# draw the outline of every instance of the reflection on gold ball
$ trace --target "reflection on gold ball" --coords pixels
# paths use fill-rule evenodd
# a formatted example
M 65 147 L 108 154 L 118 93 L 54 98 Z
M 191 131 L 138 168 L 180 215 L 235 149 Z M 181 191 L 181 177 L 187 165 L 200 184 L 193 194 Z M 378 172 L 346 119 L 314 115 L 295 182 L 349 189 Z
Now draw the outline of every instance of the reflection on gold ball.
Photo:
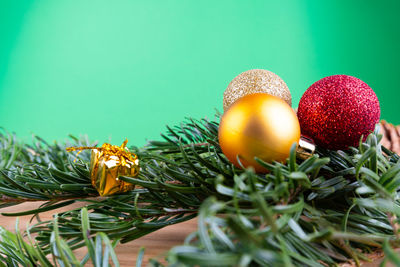
M 252 69 L 244 72 L 235 77 L 230 83 L 225 91 L 223 95 L 223 106 L 224 112 L 236 101 L 242 97 L 249 94 L 258 93 L 265 93 L 276 96 L 282 99 L 291 107 L 291 95 L 289 90 L 286 84 L 279 76 L 272 72 L 266 70 L 260 69 Z
M 246 167 L 250 166 L 254 167 L 257 172 L 266 172 L 266 169 L 259 165 L 254 159 L 255 156 L 267 162 L 277 161 L 283 162 L 288 158 L 291 146 L 295 141 L 298 144 L 300 137 L 300 126 L 296 115 L 293 110 L 286 102 L 279 98 L 265 93 L 258 93 L 249 95 L 243 97 L 234 103 L 223 115 L 220 122 L 219 131 L 219 143 L 224 154 L 235 166 L 240 167 L 236 157 L 239 155 L 241 163 Z

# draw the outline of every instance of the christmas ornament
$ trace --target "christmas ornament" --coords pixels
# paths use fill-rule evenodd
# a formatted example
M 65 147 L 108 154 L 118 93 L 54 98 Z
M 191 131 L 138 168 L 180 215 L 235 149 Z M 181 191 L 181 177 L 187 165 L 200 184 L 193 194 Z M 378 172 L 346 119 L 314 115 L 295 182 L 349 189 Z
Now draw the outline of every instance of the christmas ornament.
M 284 100 L 291 106 L 291 95 L 289 90 L 286 84 L 279 76 L 272 72 L 266 70 L 260 69 L 252 69 L 244 72 L 235 77 L 230 83 L 225 91 L 223 95 L 223 106 L 224 112 L 236 101 L 242 97 L 249 94 L 258 93 L 265 93 L 276 96 Z
M 106 143 L 105 143 L 100 147 L 71 147 L 67 148 L 67 151 L 73 151 L 80 150 L 78 154 L 83 150 L 88 149 L 92 150 L 91 156 L 90 173 L 92 185 L 96 188 L 100 196 L 111 195 L 111 194 L 127 192 L 133 189 L 134 185 L 121 180 L 117 177 L 122 176 L 136 177 L 139 172 L 139 161 L 137 155 L 130 152 L 126 147 L 128 140 L 126 140 L 120 147 Z
M 267 170 L 257 163 L 253 157 L 257 157 L 267 162 L 278 161 L 282 162 L 286 160 L 289 155 L 290 149 L 294 142 L 298 143 L 300 136 L 300 128 L 298 120 L 293 110 L 286 102 L 279 98 L 265 93 L 257 93 L 244 96 L 233 104 L 223 115 L 220 123 L 218 136 L 220 145 L 223 152 L 226 156 L 235 166 L 240 167 L 237 156 L 244 167 L 252 166 L 258 172 L 266 172 Z
M 350 146 L 357 146 L 362 135 L 366 138 L 374 129 L 376 123 L 378 123 L 380 115 L 380 108 L 378 98 L 372 89 L 364 82 L 357 78 L 346 75 L 333 75 L 322 79 L 311 85 L 305 92 L 300 101 L 297 113 L 301 128 L 302 134 L 313 139 L 317 145 L 330 149 L 346 149 Z

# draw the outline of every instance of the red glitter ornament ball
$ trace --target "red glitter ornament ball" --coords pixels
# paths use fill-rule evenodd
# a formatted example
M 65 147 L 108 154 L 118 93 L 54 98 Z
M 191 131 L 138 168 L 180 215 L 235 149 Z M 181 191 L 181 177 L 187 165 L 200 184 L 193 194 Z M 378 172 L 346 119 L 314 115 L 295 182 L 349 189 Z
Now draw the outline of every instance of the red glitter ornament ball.
M 380 114 L 380 107 L 378 99 L 373 90 L 364 82 L 357 78 L 346 75 L 334 75 L 323 78 L 311 85 L 306 91 L 299 102 L 298 115 L 302 134 L 313 139 L 317 145 L 333 150 L 346 149 L 350 146 L 357 146 L 362 134 L 365 138 L 374 130 L 375 124 L 379 122 Z

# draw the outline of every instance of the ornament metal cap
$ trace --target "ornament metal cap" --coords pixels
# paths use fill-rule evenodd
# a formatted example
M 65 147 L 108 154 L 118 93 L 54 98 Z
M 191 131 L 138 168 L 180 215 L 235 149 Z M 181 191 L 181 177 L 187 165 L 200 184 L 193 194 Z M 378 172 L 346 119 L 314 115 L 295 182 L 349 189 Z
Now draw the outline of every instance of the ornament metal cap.
M 316 147 L 313 140 L 310 138 L 303 136 L 300 137 L 300 138 L 298 147 L 296 151 L 298 153 L 296 153 L 299 158 L 304 160 L 309 158 L 314 154 Z

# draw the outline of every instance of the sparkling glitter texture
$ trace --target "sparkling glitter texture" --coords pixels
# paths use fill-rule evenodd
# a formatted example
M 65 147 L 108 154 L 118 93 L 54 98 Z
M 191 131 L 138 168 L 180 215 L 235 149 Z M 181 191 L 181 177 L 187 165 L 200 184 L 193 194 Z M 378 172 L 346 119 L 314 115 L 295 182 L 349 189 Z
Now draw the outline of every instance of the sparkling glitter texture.
M 279 76 L 272 72 L 266 70 L 260 69 L 252 69 L 254 70 L 249 70 L 240 74 L 233 79 L 228 86 L 223 95 L 223 107 L 225 111 L 237 100 L 244 96 L 249 94 L 260 93 L 266 93 L 271 95 L 276 96 L 282 99 L 291 106 L 291 95 L 289 90 L 286 84 Z
M 313 139 L 317 145 L 333 150 L 346 149 L 350 146 L 357 146 L 362 135 L 366 138 L 374 129 L 376 123 L 378 123 L 380 115 L 380 107 L 378 99 L 373 90 L 365 83 L 359 79 L 348 75 L 333 75 L 322 79 L 316 82 L 308 88 L 300 100 L 297 114 L 299 119 L 302 134 Z

